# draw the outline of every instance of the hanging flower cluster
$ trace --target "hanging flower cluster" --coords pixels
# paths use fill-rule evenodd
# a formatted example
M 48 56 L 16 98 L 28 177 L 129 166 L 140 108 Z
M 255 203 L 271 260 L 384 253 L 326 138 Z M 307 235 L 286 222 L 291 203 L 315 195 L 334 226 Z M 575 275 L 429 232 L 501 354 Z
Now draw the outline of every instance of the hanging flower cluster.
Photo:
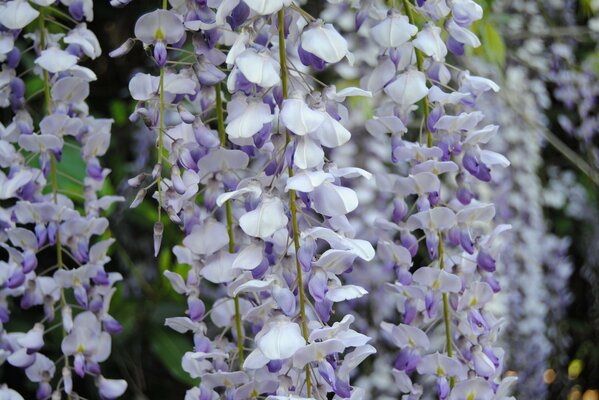
M 107 234 L 108 220 L 100 215 L 119 197 L 98 195 L 110 170 L 102 167 L 98 159 L 108 150 L 112 120 L 96 119 L 89 115 L 86 102 L 91 82 L 96 79 L 94 72 L 77 64 L 82 60 L 97 58 L 101 53 L 97 38 L 85 25 L 93 18 L 92 1 L 13 0 L 0 4 L 1 43 L 0 106 L 11 114 L 5 126 L 0 124 L 0 242 L 3 255 L 0 264 L 0 363 L 22 369 L 28 380 L 38 385 L 36 399 L 77 397 L 72 385 L 75 377 L 93 376 L 100 396 L 105 399 L 118 398 L 127 388 L 126 381 L 104 378 L 100 365 L 111 353 L 111 336 L 123 329 L 108 312 L 115 282 L 121 279 L 121 274 L 106 271 L 105 265 L 110 259 L 106 253 L 113 241 Z M 82 183 L 61 168 L 61 159 L 66 147 L 79 152 L 85 165 L 85 176 Z M 13 314 L 43 308 L 43 318 L 26 332 L 8 331 Z M 32 72 L 42 83 L 42 89 L 26 98 L 24 77 Z M 55 329 L 62 331 L 59 348 L 49 348 L 48 336 Z M 22 399 L 20 395 L 3 385 L 0 389 L 1 398 Z M 81 193 L 73 193 L 60 186 L 66 180 L 81 186 Z M 34 59 L 34 68 L 28 71 L 21 60 Z M 49 354 L 60 354 L 60 358 L 51 360 Z
M 548 388 L 542 377 L 548 366 L 548 359 L 551 352 L 551 344 L 547 337 L 546 321 L 550 298 L 545 279 L 544 266 L 547 247 L 554 237 L 548 232 L 543 216 L 542 185 L 537 174 L 541 164 L 542 136 L 538 126 L 529 125 L 529 120 L 537 121 L 542 119 L 542 113 L 536 103 L 536 95 L 523 90 L 526 80 L 526 68 L 509 65 L 507 69 L 500 96 L 487 100 L 486 114 L 501 126 L 502 134 L 492 142 L 493 148 L 507 155 L 512 162 L 511 168 L 500 171 L 494 183 L 494 190 L 487 194 L 498 206 L 497 221 L 510 222 L 514 228 L 503 238 L 506 242 L 501 260 L 508 266 L 500 280 L 506 294 L 503 314 L 506 324 L 502 341 L 508 349 L 519 349 L 509 354 L 506 363 L 510 369 L 518 372 L 517 393 L 524 398 L 544 398 Z M 481 70 L 493 69 L 487 63 L 479 66 Z M 519 115 L 513 110 L 521 110 L 524 115 Z
M 376 105 L 373 118 L 366 122 L 366 129 L 378 143 L 386 142 L 388 147 L 382 165 L 376 168 L 375 178 L 381 193 L 373 204 L 388 204 L 385 216 L 374 221 L 378 231 L 377 254 L 387 271 L 393 272 L 395 282 L 386 285 L 386 296 L 393 298 L 401 319 L 381 323 L 382 336 L 400 350 L 394 364 L 393 373 L 398 390 L 411 398 L 420 398 L 430 383 L 435 382 L 440 399 L 481 398 L 507 398 L 509 387 L 516 377 L 504 377 L 503 350 L 495 343 L 502 324 L 488 308 L 493 296 L 500 288 L 495 276 L 500 248 L 500 234 L 510 227 L 506 225 L 490 228 L 496 207 L 478 200 L 477 189 L 492 178 L 492 171 L 510 165 L 505 157 L 488 149 L 487 143 L 497 134 L 497 125 L 485 125 L 479 100 L 500 89 L 492 81 L 474 75 L 445 62 L 450 51 L 455 57 L 464 54 L 465 46 L 476 47 L 481 43 L 468 28 L 482 17 L 482 8 L 472 1 L 446 2 L 389 2 L 388 6 L 364 1 L 356 15 L 357 39 L 379 50 L 375 60 L 367 50 L 362 54 L 363 62 L 373 67 L 361 80 L 362 87 L 375 95 Z M 443 345 L 437 341 L 444 336 Z
M 180 333 L 193 332 L 194 348 L 182 360 L 183 369 L 202 383 L 188 392 L 187 398 L 217 398 L 221 395 L 241 399 L 268 396 L 275 398 L 324 398 L 331 392 L 340 398 L 361 397 L 360 389 L 351 386 L 350 374 L 364 359 L 375 352 L 367 336 L 352 329 L 353 314 L 331 319 L 334 303 L 361 297 L 367 293 L 361 286 L 344 284 L 343 276 L 351 270 L 355 259 L 372 261 L 375 252 L 370 242 L 354 238 L 355 233 L 346 216 L 358 207 L 357 194 L 346 185 L 354 179 L 371 179 L 371 175 L 362 169 L 330 163 L 327 154 L 351 140 L 351 134 L 344 126 L 349 113 L 343 103 L 348 96 L 370 97 L 369 92 L 356 88 L 337 89 L 310 76 L 308 67 L 320 71 L 344 59 L 353 59 L 345 39 L 327 22 L 316 20 L 290 1 L 244 0 L 211 4 L 204 2 L 174 2 L 140 17 L 135 25 L 135 35 L 112 54 L 124 55 L 138 39 L 150 50 L 160 75 L 138 73 L 131 80 L 129 88 L 138 105 L 132 119 L 141 119 L 157 138 L 157 162 L 151 174 L 141 175 L 129 181 L 137 187 L 150 175 L 153 181 L 141 188 L 132 206 L 137 206 L 152 187 L 159 206 L 159 220 L 155 225 L 155 251 L 159 253 L 163 229 L 162 212 L 183 229 L 185 239 L 173 249 L 179 263 L 191 266 L 186 279 L 171 271 L 164 273 L 177 293 L 187 296 L 187 316 L 168 318 L 166 324 Z

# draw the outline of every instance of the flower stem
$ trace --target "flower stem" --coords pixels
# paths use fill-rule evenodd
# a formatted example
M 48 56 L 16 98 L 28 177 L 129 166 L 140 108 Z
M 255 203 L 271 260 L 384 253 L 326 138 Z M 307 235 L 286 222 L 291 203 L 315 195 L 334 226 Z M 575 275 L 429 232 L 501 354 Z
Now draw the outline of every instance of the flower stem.
M 429 108 L 428 97 L 425 96 L 421 101 L 421 105 L 423 109 L 424 118 L 424 122 L 427 134 L 427 146 L 432 147 L 433 143 L 433 139 L 432 134 L 427 124 L 428 120 L 429 112 Z M 411 8 L 412 6 L 409 0 L 403 0 L 403 3 L 406 14 L 408 17 L 410 24 L 416 25 L 415 18 Z M 417 67 L 419 71 L 425 73 L 424 66 L 424 57 L 422 52 L 419 49 L 415 48 L 414 49 L 416 55 Z
M 165 100 L 164 97 L 164 67 L 160 68 L 159 93 L 159 116 L 158 139 L 157 162 L 159 169 L 157 179 L 158 201 L 158 222 L 161 222 L 162 204 L 162 194 L 161 190 L 162 172 L 163 139 L 164 129 Z
M 451 333 L 451 323 L 449 313 L 449 305 L 447 292 L 442 294 L 443 306 L 443 310 L 445 330 L 447 353 L 449 357 L 453 357 L 453 350 L 452 346 Z M 444 263 L 444 251 L 443 238 L 441 233 L 438 234 L 439 243 L 438 248 L 440 267 L 443 270 L 445 266 Z M 453 388 L 455 383 L 455 378 L 451 376 L 450 381 L 450 387 Z
M 50 152 L 51 162 L 51 167 L 50 171 L 53 200 L 56 206 L 58 203 L 58 191 L 59 193 L 57 174 L 57 161 L 54 154 Z M 47 70 L 43 69 L 44 108 L 44 112 L 47 116 L 51 114 L 51 96 L 50 89 L 49 74 Z M 40 52 L 44 50 L 46 46 L 45 10 L 43 6 L 38 17 L 40 34 Z M 61 241 L 60 226 L 58 226 L 55 241 L 57 264 L 58 269 L 64 269 L 62 242 Z M 61 308 L 65 307 L 66 301 L 63 287 L 60 290 L 60 300 Z M 69 357 L 65 355 L 64 359 L 66 368 L 70 368 L 69 361 Z M 71 395 L 67 393 L 67 398 L 71 400 Z M 63 327 L 63 338 L 66 334 Z
M 227 147 L 227 142 L 224 123 L 224 118 L 222 96 L 222 86 L 220 82 L 218 82 L 215 87 L 216 97 L 216 102 L 217 124 L 221 147 Z M 244 360 L 244 354 L 243 345 L 244 339 L 243 334 L 239 299 L 239 295 L 234 296 L 235 315 L 235 319 L 237 334 L 237 342 L 239 362 L 239 367 L 241 371 Z M 233 222 L 232 209 L 230 201 L 226 201 L 225 206 L 227 225 L 227 231 L 229 240 L 228 247 L 229 253 L 235 253 L 235 241 L 233 227 Z
M 293 239 L 295 251 L 295 259 L 299 293 L 301 326 L 303 337 L 308 342 L 308 333 L 305 306 L 306 301 L 301 266 L 298 256 L 300 247 L 299 238 L 299 230 L 297 216 L 296 194 L 295 190 L 289 190 L 289 206 L 291 214 L 291 218 L 293 234 Z M 280 9 L 278 13 L 279 47 L 279 51 L 281 75 L 283 99 L 288 98 L 288 74 L 286 58 L 285 38 L 284 31 L 284 9 Z M 311 397 L 311 391 L 312 387 L 311 382 L 309 364 L 305 366 L 307 397 Z M 287 147 L 291 141 L 291 136 L 288 130 L 285 128 L 285 146 Z M 288 174 L 290 178 L 294 176 L 293 165 L 288 165 Z

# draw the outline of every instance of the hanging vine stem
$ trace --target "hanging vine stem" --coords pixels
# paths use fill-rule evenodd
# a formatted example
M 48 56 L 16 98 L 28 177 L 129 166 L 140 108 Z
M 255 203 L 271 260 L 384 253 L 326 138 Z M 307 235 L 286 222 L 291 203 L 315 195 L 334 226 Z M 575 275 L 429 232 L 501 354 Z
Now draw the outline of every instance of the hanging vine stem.
M 452 337 L 451 332 L 451 324 L 449 312 L 449 304 L 447 292 L 442 294 L 443 306 L 443 312 L 445 328 L 445 332 L 447 353 L 450 358 L 453 357 Z M 442 270 L 445 268 L 444 261 L 444 253 L 443 238 L 441 233 L 439 231 L 438 237 L 439 243 L 438 248 L 440 269 Z M 455 377 L 451 376 L 450 379 L 450 387 L 453 388 L 455 384 Z
M 227 147 L 227 142 L 224 123 L 224 119 L 222 95 L 222 86 L 220 82 L 218 82 L 215 87 L 216 97 L 216 102 L 217 124 L 221 147 Z M 239 295 L 234 295 L 235 319 L 237 334 L 237 343 L 240 371 L 244 361 L 244 348 L 243 346 L 244 338 L 242 330 L 242 325 L 240 308 Z M 227 224 L 227 231 L 229 240 L 228 247 L 229 253 L 235 253 L 235 241 L 233 227 L 233 220 L 231 203 L 228 199 L 225 203 L 225 208 Z
M 309 337 L 307 327 L 305 306 L 306 302 L 301 265 L 298 256 L 300 247 L 299 238 L 299 230 L 297 216 L 296 194 L 295 190 L 289 190 L 289 204 L 293 233 L 293 239 L 295 251 L 295 260 L 299 294 L 300 302 L 300 313 L 302 334 L 307 343 Z M 288 76 L 284 29 L 284 9 L 280 9 L 278 13 L 279 47 L 279 51 L 283 99 L 288 99 Z M 305 365 L 307 397 L 311 397 L 312 386 L 311 381 L 309 364 Z M 285 128 L 285 149 L 291 143 L 291 136 L 289 131 Z M 294 176 L 293 165 L 288 165 L 288 174 L 290 178 Z
M 57 206 L 58 202 L 58 194 L 59 192 L 57 174 L 57 161 L 54 154 L 50 152 L 51 167 L 50 171 L 53 201 Z M 44 114 L 49 115 L 51 114 L 51 98 L 49 78 L 49 74 L 47 70 L 43 69 L 44 109 Z M 40 32 L 40 51 L 43 51 L 46 46 L 45 7 L 41 7 L 38 19 Z M 58 269 L 64 269 L 63 256 L 62 258 L 63 252 L 60 231 L 60 227 L 57 228 L 55 241 L 57 264 Z M 66 301 L 63 287 L 60 290 L 60 296 L 61 308 L 65 307 Z M 64 356 L 64 363 L 66 368 L 70 370 L 69 360 L 68 356 Z M 63 326 L 63 337 L 67 334 Z M 71 395 L 67 393 L 67 398 L 71 400 Z
M 426 128 L 427 136 L 427 143 L 428 147 L 432 147 L 433 143 L 433 139 L 432 134 L 428 126 L 429 108 L 428 97 L 425 96 L 421 101 L 421 105 L 423 109 L 424 119 L 424 124 Z M 406 14 L 408 17 L 410 24 L 417 26 L 413 12 L 411 8 L 412 6 L 409 0 L 403 0 L 403 3 Z M 419 71 L 425 73 L 424 66 L 424 58 L 422 53 L 419 49 L 415 48 L 414 49 L 416 55 L 417 67 Z

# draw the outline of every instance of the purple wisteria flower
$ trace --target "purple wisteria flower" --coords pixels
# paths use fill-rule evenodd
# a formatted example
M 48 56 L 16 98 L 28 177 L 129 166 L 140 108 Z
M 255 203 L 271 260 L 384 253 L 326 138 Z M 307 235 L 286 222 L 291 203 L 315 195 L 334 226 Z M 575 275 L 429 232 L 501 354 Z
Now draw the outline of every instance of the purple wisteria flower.
M 0 107 L 11 109 L 9 123 L 0 129 L 0 162 L 2 186 L 0 197 L 7 201 L 0 215 L 0 244 L 9 256 L 2 263 L 0 275 L 0 361 L 21 369 L 29 381 L 37 384 L 36 398 L 41 399 L 77 396 L 73 388 L 73 372 L 82 378 L 87 374 L 95 377 L 101 398 L 112 399 L 124 394 L 127 384 L 122 380 L 107 380 L 103 378 L 100 364 L 110 356 L 111 335 L 122 331 L 121 325 L 108 313 L 115 283 L 121 279 L 120 274 L 106 271 L 105 266 L 110 259 L 107 253 L 113 239 L 97 240 L 107 232 L 108 221 L 100 214 L 121 198 L 114 196 L 99 197 L 109 170 L 102 167 L 98 158 L 107 153 L 110 137 L 111 120 L 96 119 L 89 114 L 86 102 L 91 82 L 96 79 L 94 72 L 78 64 L 87 58 L 94 59 L 100 56 L 101 50 L 95 35 L 82 20 L 91 21 L 93 14 L 91 1 L 63 1 L 65 20 L 58 33 L 50 33 L 46 26 L 46 16 L 53 1 L 37 1 L 15 0 L 0 4 L 2 32 L 12 35 L 9 46 L 3 46 L 2 71 L 9 79 L 0 92 Z M 21 64 L 20 44 L 31 47 L 35 56 L 33 73 L 43 82 L 43 98 L 38 114 L 29 114 L 32 107 L 25 99 L 25 86 L 21 77 L 28 72 Z M 80 185 L 81 192 L 74 195 L 60 187 L 57 177 L 64 146 L 76 148 L 86 166 L 85 176 L 81 182 L 64 171 L 59 172 Z M 44 317 L 25 332 L 7 332 L 4 324 L 10 322 L 12 314 L 40 307 Z M 49 349 L 45 336 L 47 332 L 58 327 L 64 331 L 61 349 Z M 19 399 L 23 397 L 3 385 L 0 389 L 3 398 Z M 45 354 L 61 354 L 60 359 L 52 360 Z M 54 257 L 43 252 L 48 248 L 54 249 Z M 58 368 L 63 378 L 56 377 Z

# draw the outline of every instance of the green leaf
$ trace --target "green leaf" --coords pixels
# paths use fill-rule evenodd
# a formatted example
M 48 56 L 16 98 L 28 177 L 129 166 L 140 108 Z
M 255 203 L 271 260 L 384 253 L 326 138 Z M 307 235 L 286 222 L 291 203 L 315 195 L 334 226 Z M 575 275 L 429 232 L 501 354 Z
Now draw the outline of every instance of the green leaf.
M 151 351 L 162 363 L 167 371 L 175 378 L 180 381 L 191 386 L 197 385 L 198 381 L 192 378 L 182 369 L 181 362 L 183 355 L 188 351 L 192 351 L 190 343 L 187 337 L 178 334 L 174 332 L 168 332 L 164 329 L 153 329 L 151 336 Z
M 115 122 L 115 126 L 122 126 L 128 123 L 128 115 L 127 104 L 123 100 L 117 99 L 112 101 L 110 105 L 111 115 Z
M 503 67 L 505 65 L 506 53 L 506 47 L 503 39 L 493 25 L 488 22 L 482 22 L 479 26 L 482 46 L 485 56 L 489 62 L 491 62 Z

